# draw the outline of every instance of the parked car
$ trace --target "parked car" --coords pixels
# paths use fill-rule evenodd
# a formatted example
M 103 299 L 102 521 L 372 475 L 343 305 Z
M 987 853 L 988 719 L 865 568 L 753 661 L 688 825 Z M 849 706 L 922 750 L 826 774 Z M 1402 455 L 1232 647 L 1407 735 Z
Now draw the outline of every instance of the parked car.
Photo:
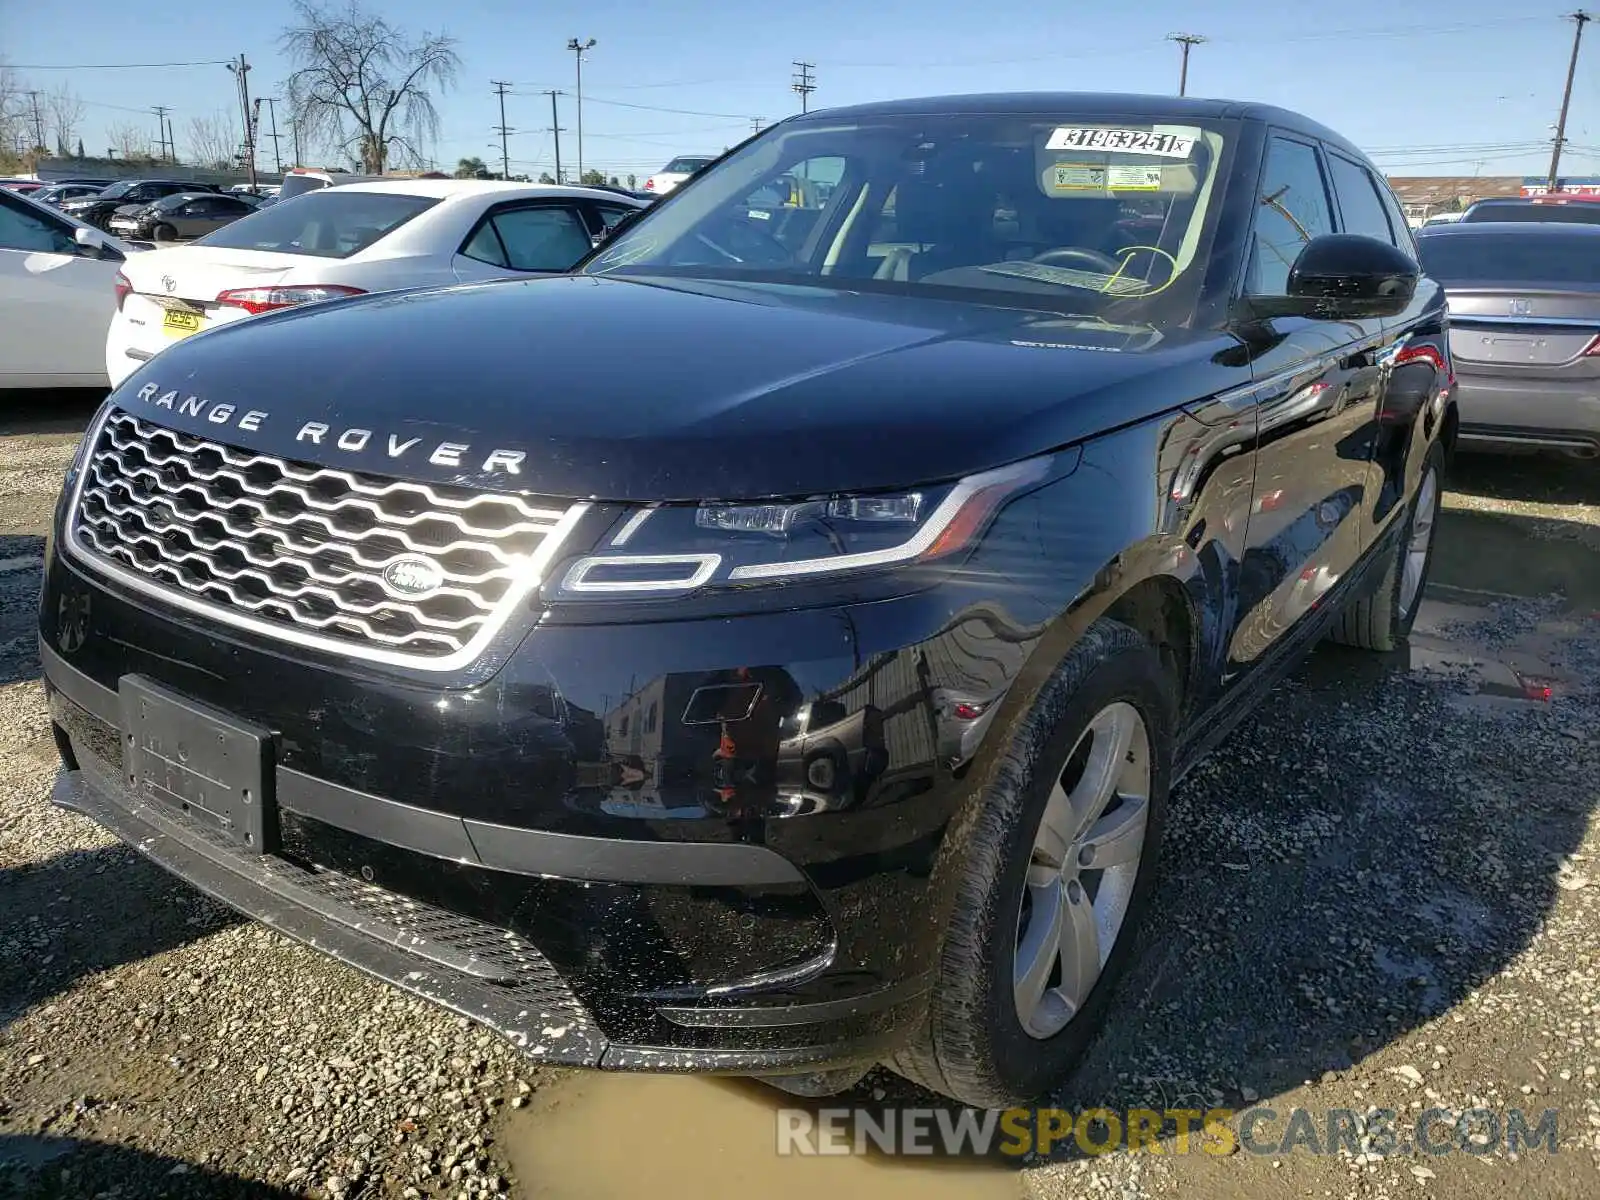
M 69 387 L 104 387 L 108 380 L 104 369 L 103 338 L 114 308 L 114 280 L 129 248 L 111 237 L 30 198 L 0 188 L 0 323 L 0 388 Z
M 1462 213 L 1460 220 L 1467 223 L 1490 222 L 1559 222 L 1600 224 L 1600 200 L 1557 196 L 1542 196 L 1526 198 L 1489 198 L 1474 202 Z
M 244 913 L 507 1034 L 534 1060 L 594 1067 L 759 1074 L 809 1095 L 849 1084 L 878 1060 L 965 1103 L 999 1108 L 1052 1089 L 1115 1007 L 1151 892 L 1168 790 L 1321 638 L 1392 650 L 1416 619 L 1455 422 L 1442 291 L 1420 273 L 1404 216 L 1377 169 L 1339 135 L 1281 108 L 1184 98 L 1045 94 L 901 101 L 816 112 L 775 125 L 615 234 L 568 275 L 350 297 L 186 338 L 124 380 L 90 426 L 45 553 L 40 652 L 63 770 L 54 797 Z M 212 236 L 241 244 L 290 214 L 408 200 L 413 233 L 461 193 L 390 188 L 300 196 Z M 795 177 L 832 183 L 818 210 L 774 235 L 747 200 Z M 458 220 L 446 246 L 493 255 L 516 244 L 489 211 L 477 233 Z M 172 275 L 212 253 L 204 246 L 149 255 Z
M 108 185 L 100 185 L 84 183 L 54 183 L 31 193 L 31 199 L 60 208 L 66 201 L 96 195 Z
M 329 187 L 384 181 L 390 178 L 383 175 L 361 174 L 317 168 L 294 167 L 285 172 L 282 181 L 275 192 L 276 198 L 285 200 L 313 191 Z
M 144 253 L 126 269 L 121 300 L 105 341 L 106 366 L 117 382 L 177 339 L 264 312 L 308 302 L 366 292 L 566 270 L 582 258 L 618 219 L 642 206 L 640 202 L 596 190 L 470 180 L 398 180 L 321 189 L 264 207 L 185 247 Z
M 208 193 L 180 192 L 149 203 L 128 205 L 118 208 L 108 222 L 110 231 L 123 237 L 168 242 L 184 238 L 198 238 L 215 231 L 256 210 L 255 198 Z
M 41 189 L 44 185 L 40 180 L 27 178 L 0 179 L 0 190 L 9 191 L 20 194 L 30 194 Z
M 181 193 L 215 193 L 218 189 L 211 185 L 189 181 L 155 180 L 125 180 L 114 184 L 94 195 L 67 201 L 62 204 L 62 209 L 75 219 L 103 229 L 108 229 L 111 216 L 120 208 L 129 205 L 146 204 L 170 195 Z
M 667 194 L 715 161 L 715 156 L 680 156 L 672 160 L 660 171 L 647 177 L 643 185 L 643 192 L 658 197 Z
M 1417 227 L 1452 223 L 1460 221 L 1464 217 L 1464 212 L 1453 211 L 1436 213 L 1430 215 L 1419 222 Z
M 1600 226 L 1563 223 L 1492 223 L 1475 221 L 1420 231 L 1417 240 L 1424 266 L 1446 289 L 1451 316 L 1450 345 L 1457 374 L 1456 399 L 1461 415 L 1461 446 L 1492 452 L 1555 451 L 1584 458 L 1600 456 L 1600 237 Z

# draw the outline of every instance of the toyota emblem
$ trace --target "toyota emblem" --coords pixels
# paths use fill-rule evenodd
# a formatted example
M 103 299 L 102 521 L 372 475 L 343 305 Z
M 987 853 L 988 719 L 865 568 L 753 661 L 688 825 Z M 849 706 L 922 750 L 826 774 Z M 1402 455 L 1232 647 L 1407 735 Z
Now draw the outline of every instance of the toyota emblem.
M 1531 316 L 1533 312 L 1533 304 L 1529 299 L 1517 298 L 1509 301 L 1509 311 L 1511 316 Z
M 166 292 L 170 294 L 175 291 L 176 283 L 175 279 L 170 275 L 162 275 L 161 282 Z

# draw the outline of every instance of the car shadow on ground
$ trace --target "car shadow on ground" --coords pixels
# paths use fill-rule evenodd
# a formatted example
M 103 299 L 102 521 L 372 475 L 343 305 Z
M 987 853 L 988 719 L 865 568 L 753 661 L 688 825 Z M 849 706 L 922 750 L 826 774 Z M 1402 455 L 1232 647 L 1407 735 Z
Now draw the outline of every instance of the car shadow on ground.
M 40 678 L 40 665 L 37 649 L 37 615 L 44 544 L 44 538 L 37 536 L 0 535 L 0 686 Z
M 106 398 L 107 389 L 22 389 L 0 390 L 0 437 L 24 434 L 64 433 L 82 433 L 98 405 Z
M 1133 969 L 1119 982 L 1106 1024 L 1073 1077 L 1047 1101 L 1062 1108 L 1243 1109 L 1305 1084 L 1326 1083 L 1465 1001 L 1529 945 L 1558 896 L 1557 865 L 1580 845 L 1597 798 L 1592 784 L 1600 692 L 1600 553 L 1581 544 L 1595 530 L 1468 511 L 1446 512 L 1433 585 L 1411 645 L 1382 656 L 1324 644 L 1173 794 L 1154 899 Z M 1564 682 L 1552 695 L 1491 687 L 1480 668 L 1540 637 L 1561 657 Z M 946 1104 L 879 1070 L 837 1104 Z M 1051 1159 L 1083 1156 L 1070 1137 L 1057 1143 Z M 1494 606 L 1484 593 L 1527 597 Z
M 0 1134 L 0 1200 L 85 1200 L 90 1196 L 159 1197 L 163 1200 L 290 1200 L 303 1195 L 157 1154 L 148 1153 L 128 1146 L 57 1136 L 27 1136 Z
M 1453 491 L 1468 493 L 1492 500 L 1531 501 L 1558 504 L 1600 504 L 1600 460 L 1551 455 L 1527 455 L 1499 456 L 1467 453 L 1457 455 L 1450 467 L 1450 486 Z
M 142 858 L 135 850 L 119 844 L 91 849 L 69 850 L 43 861 L 0 869 L 0 913 L 8 914 L 0 934 L 0 1031 L 28 1010 L 112 968 L 147 959 L 243 921 L 232 910 L 202 895 Z

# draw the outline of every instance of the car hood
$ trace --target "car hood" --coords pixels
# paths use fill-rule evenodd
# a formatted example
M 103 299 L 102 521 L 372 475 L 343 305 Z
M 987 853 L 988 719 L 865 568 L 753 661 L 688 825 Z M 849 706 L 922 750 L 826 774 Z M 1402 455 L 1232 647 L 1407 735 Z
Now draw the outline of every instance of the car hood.
M 1023 309 L 805 287 L 575 276 L 396 292 L 283 311 L 220 328 L 177 343 L 127 379 L 112 399 L 158 422 L 285 457 L 408 478 L 573 497 L 642 501 L 779 496 L 889 488 L 953 478 L 1037 454 L 1209 394 L 1238 381 L 1238 371 L 1218 364 L 1219 351 L 1237 344 L 1224 334 L 1119 327 Z

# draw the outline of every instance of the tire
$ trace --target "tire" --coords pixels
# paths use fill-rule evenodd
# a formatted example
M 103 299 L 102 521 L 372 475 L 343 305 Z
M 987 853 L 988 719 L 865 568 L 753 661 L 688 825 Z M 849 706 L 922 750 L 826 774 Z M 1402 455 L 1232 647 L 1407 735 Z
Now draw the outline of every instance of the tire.
M 974 1107 L 997 1108 L 1027 1103 L 1068 1076 L 1102 1022 L 1114 985 L 1132 957 L 1139 921 L 1148 905 L 1170 774 L 1178 691 L 1153 644 L 1132 629 L 1110 620 L 1099 620 L 1057 669 L 1026 716 L 1019 720 L 1010 745 L 989 776 L 965 837 L 951 837 L 965 855 L 924 1024 L 887 1065 L 915 1083 Z M 1030 944 L 1040 891 L 1030 883 L 1056 870 L 1037 855 L 1047 812 L 1057 782 L 1067 784 L 1086 749 L 1094 764 L 1091 726 L 1125 711 L 1135 713 L 1144 731 L 1144 766 L 1148 773 L 1142 838 L 1136 830 L 1118 844 L 1139 849 L 1130 884 L 1107 891 L 1112 872 L 1061 868 L 1064 898 L 1079 881 L 1078 899 L 1095 903 L 1125 893 L 1127 903 L 1108 956 L 1075 1009 L 1058 1001 L 1052 983 L 1063 959 L 1053 955 L 1021 957 L 1056 963 L 1045 983 L 1045 999 L 1033 1011 L 1032 1023 L 1048 1025 L 1069 1011 L 1064 1027 L 1029 1031 L 1014 974 L 1020 950 Z M 1128 803 L 1118 793 L 1090 828 L 1099 829 Z M 1134 761 L 1137 742 L 1114 765 L 1113 773 Z M 1060 861 L 1076 860 L 1074 840 Z
M 1369 595 L 1353 599 L 1343 608 L 1328 636 L 1336 643 L 1382 653 L 1394 652 L 1405 640 L 1413 628 L 1431 566 L 1438 515 L 1441 501 L 1445 454 L 1443 447 L 1435 441 L 1424 460 L 1417 491 L 1379 586 Z M 1420 548 L 1420 558 L 1412 559 L 1420 533 L 1426 540 Z M 1414 583 L 1406 578 L 1408 561 L 1416 568 Z
M 177 232 L 173 226 L 162 223 L 154 226 L 152 233 L 153 240 L 160 242 L 171 242 L 177 240 Z

